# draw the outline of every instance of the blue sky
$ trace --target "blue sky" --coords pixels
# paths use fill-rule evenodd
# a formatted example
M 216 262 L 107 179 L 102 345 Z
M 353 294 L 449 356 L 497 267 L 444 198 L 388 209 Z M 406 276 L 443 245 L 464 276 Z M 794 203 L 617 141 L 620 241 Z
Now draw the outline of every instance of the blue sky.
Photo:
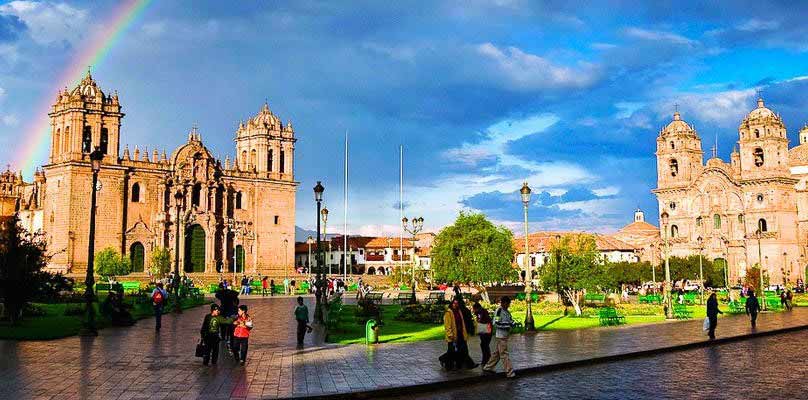
M 256 113 L 265 99 L 283 120 L 293 120 L 297 135 L 296 176 L 301 183 L 297 198 L 297 224 L 307 229 L 315 226 L 311 190 L 316 180 L 323 180 L 327 206 L 334 210 L 328 226 L 342 226 L 342 140 L 347 129 L 351 143 L 350 231 L 355 234 L 390 234 L 398 230 L 398 145 L 405 145 L 405 214 L 424 216 L 427 229 L 436 229 L 452 221 L 460 209 L 480 210 L 504 225 L 518 229 L 522 216 L 517 191 L 525 179 L 535 191 L 530 214 L 531 229 L 582 229 L 610 232 L 631 221 L 633 208 L 640 206 L 654 222 L 658 207 L 650 191 L 656 184 L 655 141 L 659 129 L 670 120 L 675 103 L 703 137 L 706 155 L 716 139 L 721 158 L 728 159 L 743 115 L 754 107 L 755 90 L 762 90 L 767 105 L 784 116 L 793 146 L 799 129 L 808 119 L 808 81 L 807 6 L 789 2 L 718 2 L 707 7 L 695 2 L 593 2 L 586 8 L 564 1 L 497 1 L 375 2 L 279 1 L 267 2 L 154 2 L 99 65 L 93 65 L 94 76 L 104 90 L 118 90 L 125 111 L 122 143 L 171 150 L 185 141 L 190 127 L 196 122 L 209 149 L 222 157 L 234 154 L 233 135 L 239 121 Z M 112 11 L 93 2 L 17 2 L 0 5 L 0 161 L 13 159 L 16 138 L 30 119 L 47 117 L 31 113 L 42 98 L 52 97 L 51 84 Z

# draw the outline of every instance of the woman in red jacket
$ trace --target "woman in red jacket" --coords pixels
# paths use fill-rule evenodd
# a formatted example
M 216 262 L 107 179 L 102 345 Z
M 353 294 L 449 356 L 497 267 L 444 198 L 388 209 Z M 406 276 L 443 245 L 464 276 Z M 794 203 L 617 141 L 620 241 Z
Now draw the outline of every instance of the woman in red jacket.
M 248 347 L 248 341 L 251 329 L 253 328 L 253 321 L 251 317 L 247 312 L 248 308 L 245 304 L 238 307 L 238 315 L 236 319 L 233 323 L 234 328 L 233 337 L 233 344 L 232 349 L 235 356 L 242 366 L 245 364 Z

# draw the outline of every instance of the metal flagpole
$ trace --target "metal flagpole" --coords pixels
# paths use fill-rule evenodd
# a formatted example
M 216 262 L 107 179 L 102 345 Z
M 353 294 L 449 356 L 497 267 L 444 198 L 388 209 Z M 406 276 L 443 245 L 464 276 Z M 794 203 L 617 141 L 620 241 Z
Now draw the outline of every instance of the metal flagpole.
M 344 169 L 344 212 L 343 257 L 344 268 L 343 273 L 343 279 L 347 286 L 347 281 L 348 267 L 350 269 L 348 249 L 348 198 L 348 131 L 346 128 L 345 135 L 345 146 Z
M 400 203 L 399 201 L 400 209 L 400 220 L 403 220 L 404 216 L 403 197 L 403 145 L 400 145 Z M 403 242 L 404 228 L 403 223 L 400 227 L 400 236 L 399 261 L 403 261 Z M 399 262 L 399 266 L 401 266 L 402 262 Z M 392 260 L 395 262 L 395 259 Z

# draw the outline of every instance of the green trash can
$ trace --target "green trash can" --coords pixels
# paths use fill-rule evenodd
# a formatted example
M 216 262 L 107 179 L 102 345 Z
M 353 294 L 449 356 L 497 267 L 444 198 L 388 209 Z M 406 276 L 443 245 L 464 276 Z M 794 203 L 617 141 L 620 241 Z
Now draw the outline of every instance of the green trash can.
M 377 321 L 373 319 L 369 319 L 366 323 L 365 331 L 366 335 L 366 344 L 373 344 L 378 343 L 379 335 L 379 331 L 380 325 Z

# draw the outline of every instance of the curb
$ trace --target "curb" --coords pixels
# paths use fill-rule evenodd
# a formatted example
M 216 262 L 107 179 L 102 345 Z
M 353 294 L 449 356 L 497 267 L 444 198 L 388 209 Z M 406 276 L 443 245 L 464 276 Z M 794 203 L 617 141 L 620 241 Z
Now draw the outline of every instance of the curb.
M 684 344 L 586 359 L 514 369 L 517 374 L 517 379 L 523 375 L 532 375 L 585 366 L 629 359 L 646 357 L 670 351 L 680 351 L 742 341 L 744 340 L 794 332 L 808 329 L 808 325 L 803 325 L 760 332 L 753 332 L 735 336 L 715 339 L 698 341 Z M 451 389 L 480 383 L 480 377 L 485 377 L 487 381 L 507 379 L 504 372 L 484 373 L 447 380 L 404 386 L 390 387 L 354 392 L 343 393 L 321 394 L 310 396 L 286 397 L 290 399 L 371 399 L 405 394 L 409 395 L 423 393 L 438 389 Z

